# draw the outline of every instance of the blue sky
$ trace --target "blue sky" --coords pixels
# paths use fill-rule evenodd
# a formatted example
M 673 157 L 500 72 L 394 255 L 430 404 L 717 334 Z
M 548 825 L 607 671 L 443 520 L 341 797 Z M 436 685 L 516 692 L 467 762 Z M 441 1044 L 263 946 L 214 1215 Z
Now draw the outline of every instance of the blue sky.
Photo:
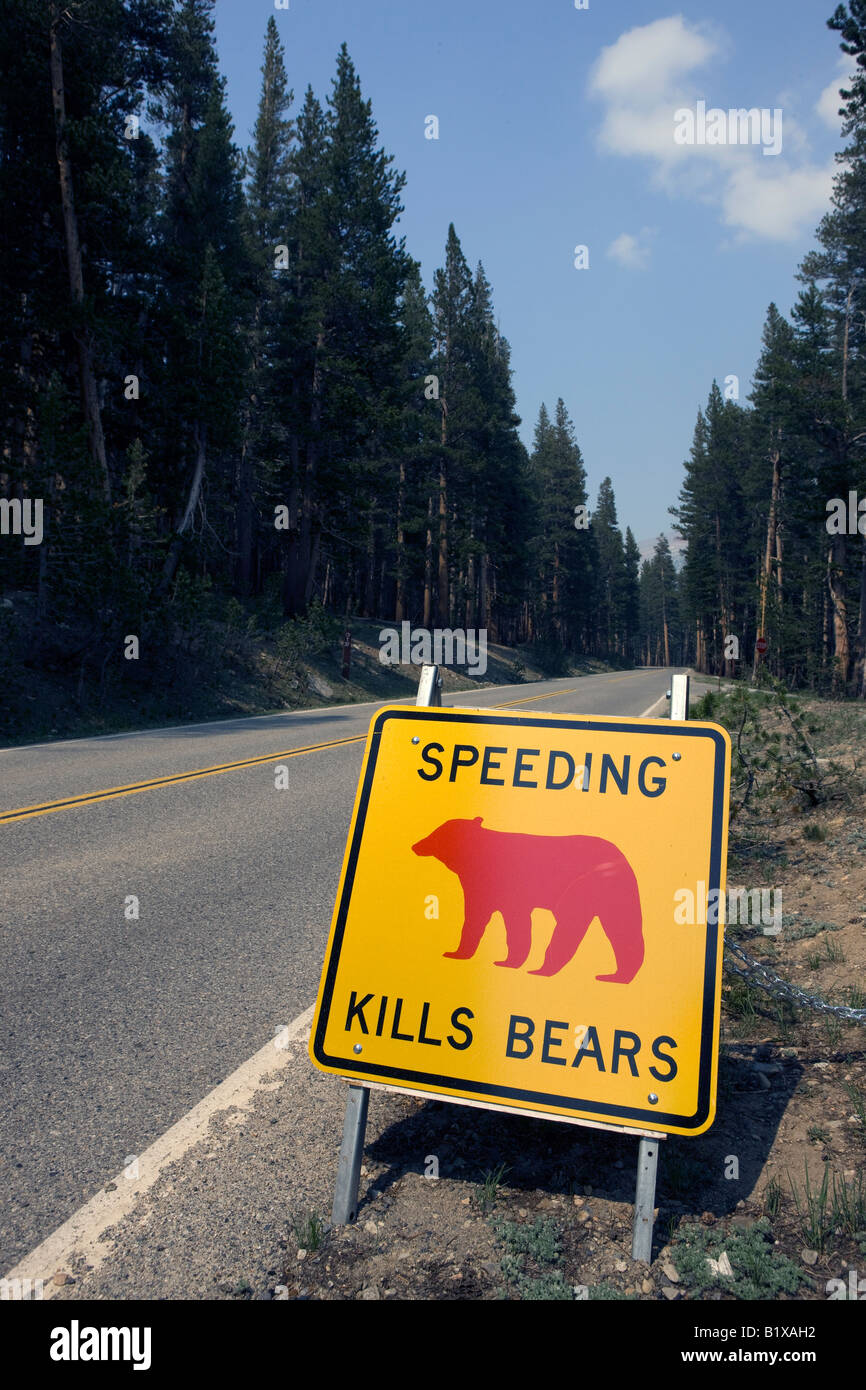
M 589 1 L 589 9 L 575 10 L 574 0 L 436 0 L 289 0 L 290 9 L 275 9 L 274 0 L 217 0 L 217 43 L 238 145 L 248 146 L 256 115 L 266 21 L 276 15 L 297 110 L 309 84 L 323 102 L 331 88 L 338 49 L 345 39 L 378 126 L 381 143 L 407 177 L 399 229 L 429 288 L 452 220 L 472 268 L 480 258 L 493 287 L 495 308 L 511 348 L 521 434 L 529 447 L 541 400 L 551 409 L 561 395 L 574 422 L 588 474 L 591 504 L 606 473 L 613 481 L 621 527 L 630 526 L 644 549 L 672 523 L 667 511 L 678 495 L 698 408 L 705 404 L 712 381 L 738 375 L 741 401 L 749 391 L 767 305 L 773 300 L 786 315 L 798 295 L 795 271 L 829 202 L 835 152 L 841 145 L 835 90 L 850 68 L 826 22 L 836 0 L 730 0 L 724 5 Z M 674 111 L 708 107 L 781 109 L 782 151 L 765 156 L 761 144 L 676 145 Z M 574 268 L 576 245 L 589 247 L 589 269 Z M 425 139 L 425 117 L 438 116 L 439 140 Z

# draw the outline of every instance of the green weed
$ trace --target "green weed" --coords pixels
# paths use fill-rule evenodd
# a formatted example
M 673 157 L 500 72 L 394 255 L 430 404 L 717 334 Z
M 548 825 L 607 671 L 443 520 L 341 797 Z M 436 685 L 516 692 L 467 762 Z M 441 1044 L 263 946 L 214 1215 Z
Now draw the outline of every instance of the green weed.
M 827 1236 L 833 1228 L 832 1213 L 829 1202 L 830 1169 L 825 1165 L 820 1188 L 813 1189 L 808 1169 L 806 1163 L 804 1189 L 802 1198 L 789 1175 L 789 1182 L 803 1237 L 809 1247 L 822 1252 Z
M 308 1213 L 298 1215 L 294 1217 L 292 1222 L 299 1249 L 314 1251 L 318 1250 L 322 1245 L 326 1229 L 326 1225 L 323 1219 L 313 1210 Z
M 781 1208 L 782 1198 L 782 1186 L 774 1175 L 768 1180 L 764 1192 L 764 1208 L 767 1216 L 771 1221 L 776 1219 Z
M 727 988 L 724 995 L 726 1010 L 731 1017 L 751 1021 L 757 1016 L 756 1003 L 756 991 L 747 981 L 735 978 Z
M 835 1049 L 838 1045 L 842 1035 L 843 1029 L 842 1021 L 836 1015 L 826 1014 L 824 1016 L 823 1025 L 824 1033 L 829 1045 Z
M 858 1242 L 866 1240 L 866 1180 L 862 1171 L 858 1171 L 850 1186 L 842 1175 L 833 1174 L 832 1225 L 835 1230 L 839 1230 Z
M 482 1214 L 487 1215 L 493 1208 L 498 1198 L 500 1187 L 505 1174 L 509 1170 L 503 1161 L 494 1169 L 489 1170 L 484 1174 L 480 1185 L 475 1195 L 475 1200 Z
M 853 1083 L 843 1083 L 843 1087 L 850 1100 L 859 1121 L 859 1138 L 866 1143 L 866 1094 L 861 1091 Z

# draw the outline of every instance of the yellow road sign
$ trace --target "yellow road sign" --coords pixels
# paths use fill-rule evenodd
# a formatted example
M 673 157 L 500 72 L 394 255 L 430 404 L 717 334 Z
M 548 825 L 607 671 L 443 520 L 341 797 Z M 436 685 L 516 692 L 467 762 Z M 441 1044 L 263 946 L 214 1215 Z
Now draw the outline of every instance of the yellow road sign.
M 397 706 L 378 711 L 371 723 L 318 999 L 309 1053 L 321 1069 L 359 1080 L 573 1119 L 692 1135 L 706 1131 L 714 1117 L 722 959 L 730 742 L 724 729 L 707 723 Z M 694 894 L 695 912 L 683 913 L 684 889 Z

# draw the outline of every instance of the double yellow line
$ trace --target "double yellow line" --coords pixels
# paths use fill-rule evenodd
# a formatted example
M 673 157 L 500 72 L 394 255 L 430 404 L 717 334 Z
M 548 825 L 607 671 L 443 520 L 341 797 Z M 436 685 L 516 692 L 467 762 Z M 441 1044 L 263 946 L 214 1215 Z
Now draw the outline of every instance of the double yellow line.
M 0 825 L 14 823 L 38 816 L 140 793 L 144 791 L 225 773 L 267 763 L 273 763 L 296 756 L 366 741 L 365 733 L 358 735 L 223 764 L 106 789 L 0 813 Z M 573 693 L 573 688 L 491 706 L 497 709 Z

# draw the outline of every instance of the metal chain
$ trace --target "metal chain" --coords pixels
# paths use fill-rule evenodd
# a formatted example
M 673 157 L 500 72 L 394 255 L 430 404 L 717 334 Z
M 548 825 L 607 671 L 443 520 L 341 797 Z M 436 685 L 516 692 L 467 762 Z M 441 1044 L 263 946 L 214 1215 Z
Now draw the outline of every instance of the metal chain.
M 843 1005 L 832 1005 L 816 996 L 808 994 L 791 984 L 765 965 L 751 957 L 736 943 L 729 939 L 725 943 L 726 954 L 723 966 L 730 972 L 744 979 L 775 997 L 780 998 L 821 1013 L 832 1014 L 853 1022 L 866 1023 L 866 1009 L 856 1009 Z M 743 970 L 733 963 L 731 956 L 738 958 L 747 967 Z

